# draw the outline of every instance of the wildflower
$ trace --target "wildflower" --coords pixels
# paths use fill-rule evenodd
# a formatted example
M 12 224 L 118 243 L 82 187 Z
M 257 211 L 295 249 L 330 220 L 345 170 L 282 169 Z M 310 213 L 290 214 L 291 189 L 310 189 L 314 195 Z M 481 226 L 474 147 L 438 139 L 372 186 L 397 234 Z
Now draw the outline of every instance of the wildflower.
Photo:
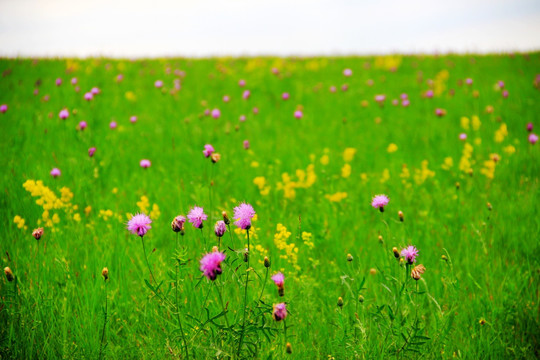
M 273 316 L 274 320 L 279 321 L 280 321 L 285 319 L 287 315 L 286 304 L 284 303 L 280 303 L 278 304 L 274 304 L 273 307 Z
M 418 281 L 421 277 L 421 275 L 425 272 L 426 268 L 421 264 L 420 264 L 416 266 L 411 270 L 411 277 L 416 280 Z
M 537 135 L 533 133 L 531 133 L 528 137 L 528 141 L 533 145 L 538 141 L 538 135 Z
M 404 107 L 408 107 L 410 105 L 410 101 L 409 99 L 406 99 L 402 100 L 402 106 Z
M 221 113 L 219 109 L 216 108 L 211 111 L 211 115 L 214 119 L 218 119 L 221 115 Z
M 507 98 L 509 95 L 508 89 L 507 91 L 506 89 L 502 91 L 502 96 L 505 98 Z
M 230 220 L 226 212 L 227 211 L 222 211 L 222 215 L 224 223 L 227 225 L 231 224 L 230 223 Z
M 171 227 L 174 232 L 181 232 L 181 233 L 183 236 L 184 226 L 186 219 L 184 216 L 180 215 L 177 215 L 173 220 L 171 224 Z
M 353 261 L 353 257 L 350 253 L 346 255 L 348 256 L 346 257 L 348 262 L 352 262 Z
M 286 92 L 285 91 L 282 95 L 282 99 L 284 100 L 288 100 L 290 98 L 290 94 Z
M 401 222 L 405 221 L 404 220 L 404 216 L 402 211 L 400 211 L 402 210 L 398 211 L 398 216 Z
M 400 258 L 400 254 L 397 248 L 398 247 L 393 247 L 393 249 L 392 250 L 394 255 L 396 259 L 399 259 Z
M 142 159 L 140 162 L 140 166 L 145 169 L 150 167 L 151 165 L 151 164 L 150 160 L 146 159 Z
M 490 211 L 492 210 L 492 204 L 489 202 L 488 201 L 486 205 L 489 212 Z
M 238 84 L 240 87 L 244 87 L 246 85 L 246 81 L 242 79 L 240 80 L 239 80 Z
M 84 94 L 84 99 L 87 101 L 91 101 L 93 98 L 94 97 L 92 93 L 90 92 L 88 92 Z
M 286 344 L 286 353 L 288 354 L 292 354 L 292 347 L 290 343 L 288 341 Z
M 371 268 L 370 271 L 370 275 L 375 275 L 377 274 L 377 270 L 375 268 Z
M 61 171 L 57 168 L 53 168 L 50 173 L 50 175 L 54 177 L 55 178 L 61 175 Z
M 246 116 L 245 115 L 241 115 L 239 118 L 240 123 L 241 122 L 245 122 L 246 120 Z
M 78 127 L 81 131 L 85 130 L 87 126 L 87 122 L 85 121 L 81 121 L 78 126 Z
M 409 265 L 415 262 L 419 252 L 415 247 L 411 245 L 401 250 L 401 256 L 403 256 Z
M 137 235 L 143 237 L 151 227 L 152 220 L 146 215 L 142 213 L 138 213 L 129 220 L 127 224 L 127 228 L 132 234 Z
M 383 104 L 386 98 L 387 97 L 383 94 L 378 94 L 380 95 L 375 95 L 374 100 L 375 98 L 375 101 L 379 103 L 381 105 Z
M 438 107 L 435 111 L 436 116 L 441 117 L 445 115 L 446 115 L 446 110 L 439 108 Z
M 259 109 L 256 107 L 255 106 L 252 110 L 252 111 L 254 114 L 258 114 L 259 113 Z
M 469 84 L 469 86 L 473 84 L 473 80 L 471 78 L 467 78 L 465 81 L 468 86 Z
M 271 264 L 269 259 L 266 255 L 264 258 L 264 266 L 267 268 L 269 268 Z
M 66 109 L 62 109 L 59 113 L 59 118 L 63 120 L 67 119 L 69 116 L 69 111 Z
M 343 70 L 343 75 L 347 77 L 353 76 L 352 75 L 352 70 L 348 68 L 347 68 Z
M 344 303 L 342 297 L 338 297 L 337 306 L 341 308 L 343 307 Z
M 7 280 L 10 282 L 14 280 L 14 275 L 12 271 L 9 267 L 5 267 L 4 270 Z
M 220 161 L 221 157 L 222 156 L 218 153 L 214 152 L 211 156 L 211 159 L 212 163 L 216 163 Z
M 498 81 L 498 82 L 497 84 L 500 89 L 504 88 L 505 85 L 503 81 Z
M 228 95 L 224 95 L 226 96 L 223 96 L 223 101 L 227 103 L 228 102 L 230 101 L 230 97 Z
M 224 221 L 221 220 L 216 222 L 214 230 L 217 237 L 222 237 L 226 231 L 226 225 Z
M 1 104 L 3 105 L 0 105 L 0 112 L 3 113 L 7 112 L 8 108 L 9 107 L 5 104 Z
M 484 325 L 486 324 L 486 320 L 483 318 L 482 317 L 479 321 L 479 324 L 483 326 Z
M 109 277 L 109 272 L 107 267 L 104 267 L 102 270 L 102 275 L 105 281 L 107 281 Z
M 532 132 L 533 128 L 533 124 L 534 123 L 530 122 L 526 125 L 528 126 L 526 127 L 528 132 Z
M 197 228 L 202 229 L 203 225 L 203 221 L 207 220 L 208 216 L 204 213 L 204 211 L 202 207 L 194 206 L 190 211 L 187 216 L 190 223 L 192 223 L 193 227 Z
M 335 93 L 337 89 L 336 90 L 336 86 L 331 86 L 329 89 L 330 92 Z
M 206 158 L 210 157 L 215 150 L 214 149 L 212 145 L 208 144 L 207 143 L 204 147 L 203 153 Z
M 41 240 L 39 239 L 43 236 L 44 230 L 43 228 L 38 228 L 34 230 L 33 229 L 32 236 L 37 240 Z
M 72 85 L 76 85 L 78 81 L 79 80 L 75 77 L 71 79 L 71 83 Z
M 358 300 L 361 304 L 362 303 L 364 302 L 364 298 L 363 295 L 359 295 Z
M 93 87 L 90 92 L 91 92 L 92 96 L 93 94 L 94 96 L 99 94 L 100 93 L 100 89 L 97 87 Z
M 115 121 L 111 121 L 109 125 L 110 128 L 112 129 L 116 129 L 117 127 L 117 123 Z
M 284 275 L 280 272 L 277 273 L 271 277 L 272 280 L 278 288 L 279 297 L 280 296 L 284 296 Z
M 161 80 L 156 80 L 154 84 L 155 87 L 159 89 L 159 88 L 163 87 L 163 81 Z
M 245 150 L 249 149 L 250 145 L 249 141 L 248 140 L 244 140 L 243 145 Z
M 130 118 L 130 122 L 132 123 L 136 123 L 137 119 L 137 116 L 131 116 Z
M 246 100 L 249 99 L 250 95 L 250 90 L 245 90 L 242 95 L 242 98 Z
M 241 203 L 240 205 L 234 208 L 234 219 L 236 220 L 235 225 L 242 229 L 247 230 L 251 228 L 251 219 L 255 216 L 255 212 L 252 205 L 245 203 Z
M 294 117 L 297 119 L 301 119 L 303 116 L 303 114 L 301 110 L 296 110 L 294 113 Z
M 427 90 L 424 95 L 427 98 L 432 98 L 434 94 L 433 90 Z
M 382 194 L 381 195 L 377 195 L 373 197 L 372 202 L 372 207 L 377 208 L 381 211 L 379 212 L 384 212 L 384 206 L 385 206 L 389 203 L 389 199 L 386 195 Z
M 88 153 L 89 157 L 93 157 L 94 153 L 96 152 L 96 148 L 94 147 L 92 147 L 88 149 Z
M 459 136 L 459 138 L 461 141 L 465 141 L 467 138 L 467 134 L 463 133 L 462 132 Z
M 206 276 L 210 280 L 214 281 L 222 272 L 221 263 L 227 256 L 223 253 L 218 251 L 214 251 L 206 254 L 200 261 L 200 271 L 202 271 L 204 276 Z
M 62 80 L 61 78 L 57 78 L 55 82 L 56 84 L 56 86 L 60 86 L 62 84 Z

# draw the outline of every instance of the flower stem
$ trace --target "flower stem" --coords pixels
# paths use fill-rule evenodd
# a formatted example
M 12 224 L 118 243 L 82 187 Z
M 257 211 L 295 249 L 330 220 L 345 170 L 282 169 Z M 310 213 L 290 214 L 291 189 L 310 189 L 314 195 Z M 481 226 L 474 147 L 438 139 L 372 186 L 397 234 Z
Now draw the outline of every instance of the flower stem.
M 101 338 L 100 345 L 100 349 L 98 359 L 102 359 L 103 343 L 105 336 L 106 329 L 106 325 L 108 320 L 108 304 L 107 297 L 108 299 L 107 292 L 107 281 L 105 281 L 105 302 L 104 321 Z
M 237 354 L 240 355 L 242 345 L 245 331 L 246 314 L 247 302 L 247 294 L 249 275 L 249 268 L 250 270 L 249 259 L 250 255 L 249 254 L 250 243 L 249 234 L 249 229 L 247 229 L 247 240 L 248 244 L 247 251 L 247 262 L 246 279 L 244 295 L 244 302 L 243 319 L 242 328 Z
M 266 284 L 268 276 L 269 270 L 269 268 L 266 268 L 265 280 L 264 281 L 259 298 L 257 302 L 257 304 L 259 303 L 262 297 Z
M 151 276 L 151 280 L 153 279 L 155 283 L 156 281 L 156 280 L 151 268 L 150 264 L 149 263 L 145 248 L 145 246 L 143 236 L 141 236 L 141 239 L 146 262 Z
M 178 259 L 175 259 L 177 264 L 176 263 L 175 285 L 175 293 L 176 311 L 177 319 L 181 333 L 184 346 L 185 349 L 186 359 L 189 359 L 189 354 L 188 350 L 187 343 L 180 316 L 180 309 L 178 299 L 178 282 L 179 264 Z M 176 233 L 176 251 L 178 251 L 178 233 Z
M 222 309 L 224 313 L 225 320 L 228 328 L 230 328 L 230 326 L 227 315 L 227 309 L 225 308 L 221 293 L 221 292 L 218 285 L 217 286 L 217 281 L 214 281 L 214 284 L 216 288 Z

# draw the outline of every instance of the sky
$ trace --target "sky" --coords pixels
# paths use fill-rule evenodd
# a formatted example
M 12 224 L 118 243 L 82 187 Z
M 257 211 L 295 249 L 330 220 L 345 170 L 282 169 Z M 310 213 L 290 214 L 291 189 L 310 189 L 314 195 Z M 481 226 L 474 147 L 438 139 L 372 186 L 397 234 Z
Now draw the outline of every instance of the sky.
M 0 56 L 54 57 L 59 56 L 81 57 L 100 56 L 132 58 L 170 56 L 194 57 L 275 55 L 280 56 L 338 55 L 404 53 L 443 53 L 452 52 L 467 53 L 506 52 L 540 50 L 540 0 L 278 0 L 270 1 L 248 0 L 145 0 L 0 0 Z

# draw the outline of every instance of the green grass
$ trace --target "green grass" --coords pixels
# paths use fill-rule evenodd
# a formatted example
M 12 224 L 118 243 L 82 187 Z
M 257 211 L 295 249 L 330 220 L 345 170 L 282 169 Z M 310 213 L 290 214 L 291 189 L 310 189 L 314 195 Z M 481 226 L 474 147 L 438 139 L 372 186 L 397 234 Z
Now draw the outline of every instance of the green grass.
M 16 281 L 0 280 L 0 359 L 100 358 L 119 359 L 186 358 L 178 318 L 182 323 L 190 358 L 332 359 L 405 358 L 535 358 L 540 355 L 539 282 L 540 268 L 539 145 L 528 144 L 527 122 L 539 127 L 540 91 L 532 84 L 540 69 L 540 53 L 494 56 L 428 56 L 286 59 L 264 58 L 245 59 L 77 60 L 0 59 L 0 102 L 10 109 L 0 116 L 2 181 L 0 246 L 2 267 L 10 266 Z M 245 234 L 225 234 L 221 247 L 227 254 L 222 273 L 214 283 L 200 276 L 199 259 L 217 243 L 212 229 L 224 209 L 230 214 L 242 200 L 253 204 L 258 216 L 251 233 L 247 320 L 240 353 L 246 264 L 242 260 Z M 60 189 L 67 186 L 73 194 L 48 212 L 51 220 L 56 213 L 59 222 L 47 225 L 39 243 L 31 235 L 33 229 L 44 225 L 44 209 L 22 185 L 29 180 L 40 180 L 60 199 Z M 151 280 L 140 239 L 124 229 L 128 213 L 137 213 L 142 195 L 159 208 L 159 217 L 154 210 L 152 228 L 144 238 L 149 261 L 161 289 Z M 188 225 L 176 251 L 176 234 L 170 230 L 171 219 L 198 204 L 209 216 L 202 233 Z M 391 252 L 411 244 L 420 250 L 418 262 L 428 269 L 417 283 Z M 262 261 L 266 254 L 271 260 L 269 276 L 280 270 L 285 274 L 285 296 L 281 299 L 272 280 L 267 282 L 260 302 L 266 271 Z M 471 171 L 460 165 L 465 145 L 457 136 L 464 131 L 473 150 L 469 160 Z M 295 248 L 288 254 L 274 238 L 280 223 L 291 233 L 285 242 Z M 383 214 L 370 206 L 371 197 L 384 192 L 391 199 Z M 272 320 L 272 304 L 287 301 L 286 324 Z M 356 148 L 349 177 L 342 177 L 345 148 Z M 222 157 L 216 165 L 202 155 L 203 146 L 211 143 Z M 482 172 L 493 153 L 500 155 L 492 178 Z M 312 165 L 316 180 L 308 185 L 296 177 Z M 82 95 L 96 85 L 102 92 L 88 103 Z M 407 108 L 390 103 L 406 92 L 411 104 Z M 252 97 L 243 101 L 239 80 L 245 78 Z M 297 184 L 293 196 L 285 189 L 284 172 Z M 220 108 L 220 119 L 204 116 L 205 109 Z M 510 95 L 505 99 L 495 84 L 502 79 Z M 384 108 L 374 103 L 375 94 L 387 94 Z M 348 196 L 334 203 L 325 196 L 343 192 Z M 433 79 L 434 99 L 422 97 L 430 87 L 428 79 Z M 70 110 L 69 118 L 61 121 L 57 115 L 64 106 Z M 182 90 L 171 93 L 174 78 L 181 78 Z M 312 233 L 313 248 L 303 240 L 302 232 Z M 305 116 L 298 121 L 292 114 L 301 105 Z M 138 166 L 141 159 L 151 159 L 149 170 Z M 57 179 L 48 174 L 55 166 L 63 172 Z M 252 180 L 263 176 L 263 194 Z M 81 119 L 89 124 L 84 133 L 76 129 Z M 508 132 L 498 139 L 495 134 L 504 123 Z M 446 109 L 445 117 L 434 116 L 436 107 Z M 110 279 L 106 283 L 100 274 L 108 266 Z M 341 72 L 349 66 L 354 75 L 346 79 Z M 166 83 L 161 91 L 153 86 L 158 78 Z M 441 167 L 449 156 L 454 162 L 448 170 Z M 226 305 L 227 326 L 217 289 Z M 463 129 L 461 117 L 469 118 L 469 129 Z M 69 82 L 77 76 L 80 93 Z M 26 221 L 20 228 L 14 220 L 17 215 Z M 93 158 L 88 158 L 88 148 L 98 148 Z M 281 99 L 283 91 L 292 94 L 288 102 Z M 107 321 L 102 341 L 106 296 Z M 463 83 L 467 76 L 475 80 L 471 87 Z M 108 127 L 113 119 L 119 124 L 114 131 Z M 391 143 L 398 145 L 395 152 L 386 151 Z M 57 77 L 64 79 L 61 87 L 54 86 Z M 242 148 L 245 139 L 250 140 L 250 150 Z M 280 68 L 280 76 L 272 74 L 271 67 Z M 399 222 L 398 211 L 403 210 L 405 221 Z M 133 114 L 139 118 L 134 125 L 128 120 Z M 286 342 L 291 344 L 292 354 L 286 354 Z M 185 72 L 185 76 L 174 75 L 177 68 Z M 222 101 L 224 94 L 231 97 L 229 104 Z

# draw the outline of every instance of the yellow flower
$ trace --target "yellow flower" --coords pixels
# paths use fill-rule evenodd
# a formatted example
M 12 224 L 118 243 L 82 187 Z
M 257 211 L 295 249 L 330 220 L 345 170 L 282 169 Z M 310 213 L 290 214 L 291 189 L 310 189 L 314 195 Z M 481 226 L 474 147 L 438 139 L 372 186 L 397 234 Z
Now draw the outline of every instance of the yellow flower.
M 453 161 L 452 157 L 447 157 L 444 159 L 444 163 L 440 166 L 445 170 L 449 170 L 452 166 L 453 168 Z
M 387 152 L 390 153 L 396 152 L 398 150 L 398 146 L 396 144 L 392 143 L 388 145 Z
M 506 124 L 502 123 L 500 127 L 495 133 L 495 141 L 500 143 L 500 142 L 504 141 L 504 139 L 508 134 L 507 128 Z
M 469 118 L 465 117 L 461 117 L 460 121 L 461 123 L 462 128 L 466 130 L 470 129 L 469 128 L 469 122 L 470 124 Z
M 472 116 L 472 129 L 476 131 L 480 129 L 481 123 L 479 117 L 475 115 L 476 116 Z
M 381 177 L 380 182 L 383 183 L 387 182 L 390 178 L 390 174 L 388 169 L 384 169 L 382 174 Z
M 79 213 L 77 213 L 73 215 L 73 220 L 77 221 L 78 222 L 82 221 L 81 220 L 81 217 Z
M 516 150 L 514 146 L 510 145 L 507 146 L 503 148 L 504 149 L 502 150 L 508 154 L 513 154 Z
M 341 176 L 344 178 L 348 178 L 351 174 L 351 166 L 347 163 L 342 167 L 341 172 Z
M 353 159 L 357 151 L 355 148 L 346 148 L 343 153 L 343 158 L 345 162 L 351 162 Z
M 329 164 L 329 156 L 325 154 L 321 157 L 320 162 L 321 164 L 326 166 L 327 165 Z
M 348 196 L 346 192 L 338 192 L 334 194 L 329 194 L 325 195 L 325 198 L 332 202 L 339 202 Z

